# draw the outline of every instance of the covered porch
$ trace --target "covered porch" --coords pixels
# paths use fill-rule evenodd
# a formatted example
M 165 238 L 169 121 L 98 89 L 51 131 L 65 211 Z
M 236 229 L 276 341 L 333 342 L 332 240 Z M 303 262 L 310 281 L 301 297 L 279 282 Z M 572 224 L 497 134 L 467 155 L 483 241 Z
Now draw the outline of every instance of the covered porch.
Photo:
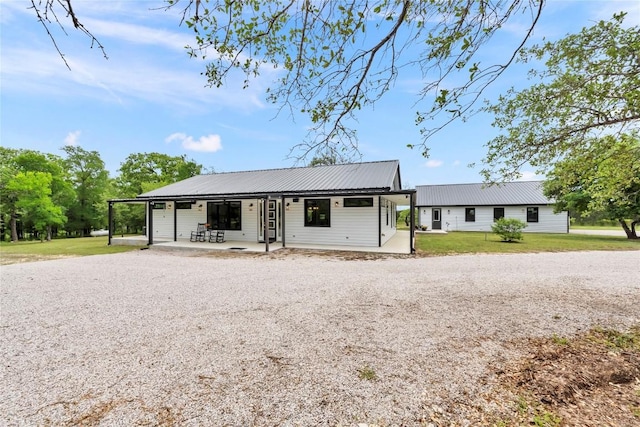
M 222 243 L 196 242 L 192 242 L 188 239 L 167 240 L 161 239 L 155 239 L 150 248 L 161 250 L 165 249 L 170 250 L 219 251 L 256 252 L 276 251 L 283 248 L 282 242 L 275 242 L 267 245 L 261 242 L 253 242 L 228 240 Z M 333 251 L 343 251 L 366 252 L 396 254 L 410 254 L 412 245 L 409 245 L 409 241 L 412 237 L 410 231 L 406 230 L 398 230 L 385 244 L 380 247 L 373 247 L 337 245 L 297 244 L 286 244 L 285 248 Z M 146 245 L 148 242 L 146 235 L 136 236 L 112 237 L 112 245 Z

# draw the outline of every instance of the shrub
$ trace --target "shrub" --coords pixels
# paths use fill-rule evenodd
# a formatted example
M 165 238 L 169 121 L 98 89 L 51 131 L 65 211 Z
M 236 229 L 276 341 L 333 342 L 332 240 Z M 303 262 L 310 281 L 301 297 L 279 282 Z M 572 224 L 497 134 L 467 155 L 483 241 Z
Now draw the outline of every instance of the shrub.
M 492 225 L 492 232 L 500 236 L 504 242 L 510 242 L 522 239 L 522 230 L 527 227 L 527 224 L 520 220 L 512 218 L 501 218 Z

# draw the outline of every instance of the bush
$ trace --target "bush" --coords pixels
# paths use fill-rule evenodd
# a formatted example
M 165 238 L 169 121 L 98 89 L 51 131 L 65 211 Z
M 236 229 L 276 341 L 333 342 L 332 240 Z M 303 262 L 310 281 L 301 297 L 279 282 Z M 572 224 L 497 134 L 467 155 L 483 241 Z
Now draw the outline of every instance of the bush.
M 522 230 L 527 227 L 526 223 L 520 220 L 512 218 L 501 218 L 492 225 L 492 232 L 500 236 L 504 242 L 510 242 L 522 239 Z

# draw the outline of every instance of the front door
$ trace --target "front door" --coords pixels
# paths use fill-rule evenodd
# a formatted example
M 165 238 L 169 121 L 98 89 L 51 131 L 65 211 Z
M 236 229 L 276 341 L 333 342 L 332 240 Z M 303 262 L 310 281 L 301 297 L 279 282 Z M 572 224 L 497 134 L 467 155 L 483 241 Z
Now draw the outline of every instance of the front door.
M 439 208 L 433 208 L 432 211 L 432 230 L 440 230 L 441 228 L 441 209 Z
M 277 208 L 279 205 L 276 200 L 269 199 L 267 202 L 266 216 L 263 212 L 263 204 L 260 202 L 258 203 L 259 207 L 259 222 L 258 237 L 260 242 L 264 242 L 264 231 L 265 219 L 267 222 L 269 241 L 273 242 L 277 240 L 278 225 L 279 217 Z

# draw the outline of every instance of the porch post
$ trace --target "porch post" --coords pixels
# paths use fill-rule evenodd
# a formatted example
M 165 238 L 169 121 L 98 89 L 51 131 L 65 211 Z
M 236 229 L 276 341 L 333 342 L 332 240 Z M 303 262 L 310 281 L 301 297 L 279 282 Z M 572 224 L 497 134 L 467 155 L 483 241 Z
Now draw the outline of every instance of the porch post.
M 108 204 L 108 246 L 112 245 L 111 244 L 112 237 L 113 233 L 112 229 L 113 227 L 113 202 L 109 201 Z
M 410 217 L 410 252 L 411 254 L 415 253 L 415 247 L 414 243 L 415 235 L 415 197 L 416 193 L 411 193 L 410 196 L 410 213 L 409 211 Z
M 263 208 L 264 228 L 263 233 L 265 241 L 265 252 L 269 252 L 269 244 L 270 242 L 269 231 L 268 220 L 269 222 L 268 213 L 268 209 L 269 195 L 267 195 L 263 200 Z
M 176 202 L 174 199 L 173 203 L 174 217 L 174 242 L 177 241 L 177 213 Z
M 382 213 L 381 203 L 382 199 L 381 196 L 378 196 L 378 247 L 382 247 L 381 236 L 382 232 L 381 219 L 381 211 Z
M 148 243 L 149 246 L 153 244 L 153 205 L 156 203 L 152 201 L 149 201 L 147 205 L 148 219 L 148 225 L 147 229 Z
M 286 201 L 284 194 L 281 197 L 281 216 L 280 220 L 281 222 L 282 244 L 282 248 L 287 247 L 285 246 L 286 232 L 285 234 L 286 228 L 285 226 L 286 222 L 286 217 L 285 213 L 286 209 L 286 205 L 285 201 Z

